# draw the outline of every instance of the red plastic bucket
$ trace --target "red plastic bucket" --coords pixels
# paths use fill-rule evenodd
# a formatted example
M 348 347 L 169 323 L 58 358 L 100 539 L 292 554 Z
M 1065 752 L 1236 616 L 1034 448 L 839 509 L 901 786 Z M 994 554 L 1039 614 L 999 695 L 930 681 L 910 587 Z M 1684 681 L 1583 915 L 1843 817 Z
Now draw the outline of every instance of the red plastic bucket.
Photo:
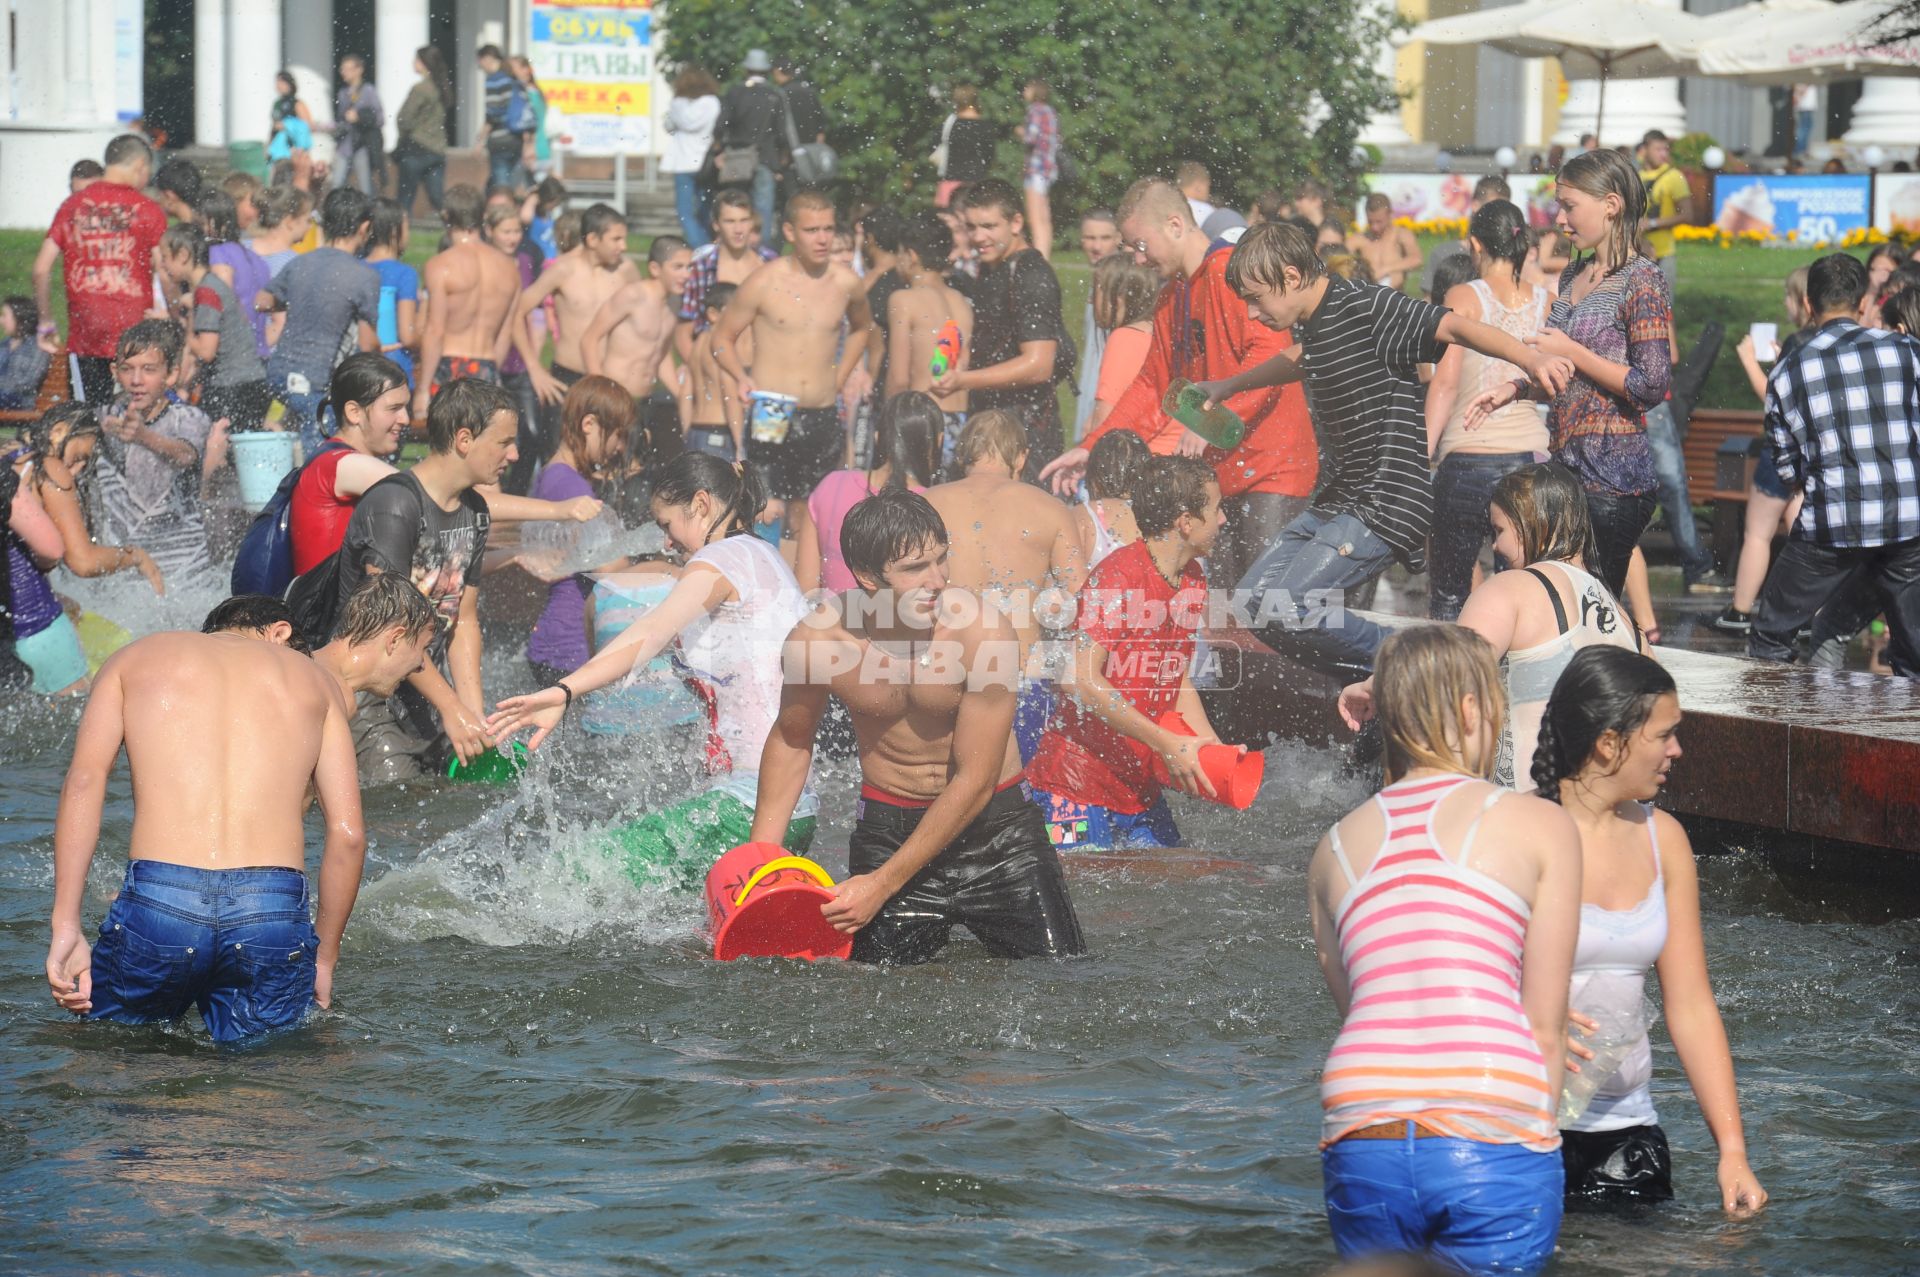
M 1211 744 L 1200 747 L 1199 761 L 1217 793 L 1214 801 L 1243 811 L 1252 804 L 1264 777 L 1264 752 L 1248 751 L 1246 747 Z M 1162 716 L 1158 723 L 1162 728 L 1179 735 L 1192 736 L 1196 734 L 1179 713 L 1173 712 Z M 1152 763 L 1154 774 L 1162 785 L 1171 785 L 1171 776 L 1160 756 L 1156 752 Z
M 848 958 L 854 937 L 836 930 L 823 918 L 821 907 L 832 898 L 833 879 L 817 864 L 773 843 L 746 843 L 725 853 L 708 872 L 705 888 L 716 960 L 730 961 L 740 957 Z

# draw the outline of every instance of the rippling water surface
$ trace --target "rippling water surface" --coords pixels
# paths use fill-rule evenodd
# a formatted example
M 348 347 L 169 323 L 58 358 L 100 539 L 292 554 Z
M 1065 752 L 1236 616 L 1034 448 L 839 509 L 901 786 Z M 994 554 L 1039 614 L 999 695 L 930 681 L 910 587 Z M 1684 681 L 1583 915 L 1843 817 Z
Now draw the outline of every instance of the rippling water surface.
M 1182 806 L 1182 827 L 1217 858 L 1075 866 L 1070 881 L 1094 954 L 1084 961 L 1005 963 L 961 939 L 932 967 L 886 972 L 836 964 L 714 963 L 702 956 L 700 902 L 611 880 L 591 855 L 591 831 L 693 783 L 669 762 L 686 752 L 675 740 L 570 742 L 513 792 L 418 783 L 368 795 L 374 850 L 337 979 L 335 1008 L 305 1029 L 238 1052 L 211 1048 L 193 1016 L 173 1031 L 65 1023 L 53 1014 L 43 976 L 53 811 L 76 714 L 71 706 L 12 706 L 0 768 L 0 1269 L 37 1272 L 966 1273 L 1317 1272 L 1333 1258 L 1318 1193 L 1316 1074 L 1336 1020 L 1312 957 L 1302 868 L 1321 827 L 1365 792 L 1311 750 L 1277 749 L 1266 790 L 1250 814 Z M 1711 1146 L 1670 1047 L 1657 1035 L 1656 1095 L 1674 1145 L 1679 1203 L 1640 1222 L 1569 1220 L 1557 1273 L 1884 1273 L 1920 1269 L 1915 983 L 1920 930 L 1737 851 L 1704 864 L 1709 953 L 1740 1069 L 1754 1162 L 1775 1203 L 1758 1222 L 1729 1224 L 1718 1213 Z M 90 931 L 117 886 L 131 809 L 117 776 L 85 909 Z M 826 768 L 820 859 L 843 871 L 853 774 L 844 761 Z

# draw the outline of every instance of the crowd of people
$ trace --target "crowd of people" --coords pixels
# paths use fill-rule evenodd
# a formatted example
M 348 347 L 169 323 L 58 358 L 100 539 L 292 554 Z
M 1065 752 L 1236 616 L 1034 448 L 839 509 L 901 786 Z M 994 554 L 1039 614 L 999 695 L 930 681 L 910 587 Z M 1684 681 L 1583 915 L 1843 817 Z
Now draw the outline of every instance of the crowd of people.
M 1465 242 L 1431 256 L 1371 203 L 1355 228 L 1317 182 L 1263 195 L 1245 215 L 1216 205 L 1204 166 L 1141 179 L 1079 226 L 1094 281 L 1076 344 L 1049 251 L 1058 131 L 1043 82 L 1029 83 L 1022 182 L 979 171 L 978 93 L 957 89 L 934 204 L 842 211 L 761 147 L 773 112 L 822 145 L 827 123 L 794 68 L 755 52 L 736 91 L 689 71 L 672 106 L 689 237 L 658 236 L 637 263 L 623 213 L 542 179 L 511 63 L 486 48 L 491 189 L 437 188 L 432 165 L 413 166 L 445 221 L 440 249 L 416 271 L 406 204 L 368 194 L 379 152 L 362 133 L 317 205 L 297 179 L 219 185 L 123 136 L 76 182 L 35 263 L 36 297 L 5 300 L 0 387 L 64 348 L 76 392 L 31 423 L 7 459 L 6 660 L 40 693 L 89 693 L 56 826 L 51 989 L 68 1012 L 133 1022 L 171 1021 L 196 1004 L 217 1041 L 289 1026 L 328 1001 L 365 849 L 360 787 L 430 774 L 514 742 L 565 749 L 568 712 L 653 676 L 691 692 L 708 783 L 620 832 L 618 859 L 638 879 L 687 881 L 742 841 L 811 847 L 821 806 L 812 765 L 823 720 L 850 720 L 861 779 L 848 871 L 824 912 L 863 962 L 924 963 L 962 926 L 995 955 L 1056 958 L 1088 951 L 1062 860 L 1089 849 L 1144 852 L 1183 844 L 1168 792 L 1221 798 L 1206 752 L 1222 744 L 1193 675 L 1209 627 L 1242 626 L 1280 654 L 1347 680 L 1340 711 L 1383 747 L 1387 787 L 1328 831 L 1310 865 L 1313 935 L 1343 1024 L 1321 1076 L 1327 1215 L 1342 1255 L 1422 1249 L 1464 1272 L 1534 1272 L 1552 1255 L 1563 1204 L 1612 1206 L 1671 1198 L 1670 1155 L 1651 1098 L 1643 977 L 1658 970 L 1668 1028 L 1718 1149 L 1722 1206 L 1745 1215 L 1767 1199 L 1747 1159 L 1730 1051 L 1708 979 L 1694 861 L 1682 826 L 1652 805 L 1679 755 L 1680 699 L 1629 599 L 1655 503 L 1676 514 L 1652 435 L 1673 388 L 1672 272 L 1647 245 L 1649 182 L 1619 151 L 1582 151 L 1559 169 L 1557 235 L 1537 242 L 1498 177 L 1479 184 Z M 1799 332 L 1776 353 L 1741 347 L 1769 434 L 1730 609 L 1763 660 L 1836 645 L 1884 614 L 1896 673 L 1920 669 L 1920 266 L 1831 253 L 1787 286 Z M 157 633 L 124 646 L 93 674 L 49 573 L 141 572 L 156 592 L 224 577 L 203 509 L 236 435 L 297 431 L 301 458 L 283 486 L 287 570 L 214 609 L 201 634 Z M 488 699 L 478 615 L 481 575 L 506 562 L 538 578 L 547 600 L 525 643 L 527 692 Z M 137 811 L 126 882 L 90 947 L 80 917 L 109 769 L 126 748 Z M 490 556 L 495 521 L 655 525 L 669 549 L 583 564 L 531 535 Z M 1360 603 L 1390 565 L 1430 572 L 1432 624 L 1389 633 Z M 1224 442 L 1169 414 L 1184 385 L 1244 427 Z M 303 873 L 309 786 L 327 823 L 316 894 Z M 343 127 L 380 118 L 379 96 L 345 76 Z M 56 265 L 65 277 L 67 332 L 47 323 Z M 718 152 L 724 179 L 708 204 L 698 174 Z M 216 916 L 194 902 L 225 891 L 249 903 Z M 1777 563 L 1763 553 L 1783 513 L 1794 525 Z M 299 103 L 275 111 L 292 148 Z

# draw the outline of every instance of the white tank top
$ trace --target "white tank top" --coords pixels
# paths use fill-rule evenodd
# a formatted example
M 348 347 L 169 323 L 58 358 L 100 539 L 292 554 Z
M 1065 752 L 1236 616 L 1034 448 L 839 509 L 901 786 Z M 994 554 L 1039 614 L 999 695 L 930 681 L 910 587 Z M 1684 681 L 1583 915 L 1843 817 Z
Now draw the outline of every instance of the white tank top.
M 1571 586 L 1576 608 L 1570 613 L 1558 590 L 1542 579 L 1538 585 L 1551 599 L 1559 632 L 1554 638 L 1528 648 L 1509 650 L 1500 665 L 1509 703 L 1508 722 L 1496 768 L 1495 782 L 1525 792 L 1532 790 L 1531 767 L 1546 703 L 1561 675 L 1581 648 L 1602 643 L 1637 651 L 1637 639 L 1629 617 L 1605 586 L 1585 570 L 1560 561 L 1531 565 L 1523 571 L 1545 578 L 1551 569 L 1562 575 Z
M 1465 414 L 1468 403 L 1481 392 L 1524 375 L 1517 365 L 1491 358 L 1463 346 L 1458 389 L 1453 409 L 1436 446 L 1435 466 L 1455 449 L 1470 447 L 1477 453 L 1547 452 L 1550 441 L 1542 414 L 1532 401 L 1520 399 L 1490 414 L 1474 432 L 1465 429 Z M 1482 322 L 1522 341 L 1544 329 L 1551 300 L 1546 289 L 1536 285 L 1530 297 L 1511 309 L 1501 304 L 1483 279 L 1469 282 L 1480 304 Z
M 760 756 L 778 713 L 783 681 L 782 645 L 796 624 L 809 612 L 794 574 L 774 548 L 754 535 L 731 536 L 708 545 L 688 560 L 689 571 L 702 563 L 720 571 L 739 596 L 685 626 L 679 637 L 676 660 L 708 705 L 711 755 L 722 775 L 716 784 L 751 807 L 755 802 Z M 817 810 L 810 782 L 794 816 L 811 815 Z
M 1104 521 L 1098 502 L 1088 496 L 1083 501 L 1094 527 L 1095 541 L 1092 554 L 1085 567 L 1088 572 L 1121 546 Z
M 1627 910 L 1613 911 L 1583 902 L 1570 991 L 1570 1006 L 1583 1006 L 1582 996 L 1595 977 L 1608 977 L 1608 997 L 1637 1001 L 1644 998 L 1645 976 L 1663 950 L 1668 934 L 1668 914 L 1653 808 L 1645 803 L 1648 840 L 1656 875 L 1645 899 Z M 1564 1128 L 1584 1132 L 1610 1131 L 1658 1122 L 1650 1091 L 1651 1047 L 1643 1032 L 1612 1077 L 1603 1081 L 1584 1113 Z

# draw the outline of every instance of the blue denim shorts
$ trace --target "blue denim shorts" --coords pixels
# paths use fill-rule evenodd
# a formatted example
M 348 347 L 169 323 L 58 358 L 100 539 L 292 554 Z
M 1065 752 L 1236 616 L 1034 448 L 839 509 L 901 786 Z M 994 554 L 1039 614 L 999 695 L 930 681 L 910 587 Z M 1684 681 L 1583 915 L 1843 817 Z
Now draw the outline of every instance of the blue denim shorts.
M 1779 500 L 1790 500 L 1794 494 L 1780 477 L 1776 468 L 1775 451 L 1770 441 L 1764 444 L 1755 465 L 1753 477 L 1754 488 L 1764 494 Z
M 173 1021 L 196 1004 L 214 1041 L 226 1043 L 299 1024 L 313 1002 L 318 936 L 310 920 L 308 883 L 304 874 L 288 868 L 201 869 L 148 860 L 131 860 L 122 890 L 107 910 L 92 956 L 92 1018 L 135 1024 Z
M 1453 1138 L 1415 1138 L 1410 1134 L 1398 1139 L 1344 1139 L 1322 1153 L 1325 1203 L 1335 1246 L 1344 1261 L 1380 1253 L 1429 1252 L 1437 1259 L 1467 1274 L 1534 1274 L 1553 1257 L 1562 1211 L 1564 1172 L 1560 1153 Z
M 1141 813 L 1120 813 L 1100 805 L 1084 804 L 1030 786 L 1030 796 L 1043 813 L 1052 845 L 1059 851 L 1170 848 L 1181 846 L 1181 838 L 1164 793 L 1157 796 L 1154 803 Z

